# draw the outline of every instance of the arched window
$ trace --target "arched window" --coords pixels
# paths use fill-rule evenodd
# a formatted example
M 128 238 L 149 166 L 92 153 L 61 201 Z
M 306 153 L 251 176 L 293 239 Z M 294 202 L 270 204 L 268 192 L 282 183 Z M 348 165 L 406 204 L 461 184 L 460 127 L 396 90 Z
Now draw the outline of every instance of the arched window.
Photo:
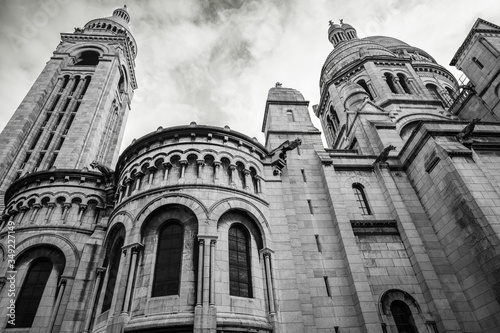
M 363 185 L 362 185 L 358 183 L 354 183 L 352 186 L 353 189 L 357 200 L 359 209 L 362 211 L 362 215 L 371 215 L 371 210 L 369 206 Z
M 247 230 L 242 226 L 235 224 L 229 230 L 229 269 L 230 291 L 230 295 L 251 298 L 252 296 L 251 271 L 251 264 L 249 242 L 249 236 Z
M 370 100 L 372 100 L 373 102 L 373 97 L 370 91 L 366 82 L 364 81 L 366 80 L 360 80 L 356 83 L 358 84 L 368 93 Z
M 395 85 L 394 79 L 393 75 L 389 73 L 385 73 L 384 75 L 386 80 L 386 82 L 392 93 L 397 94 L 399 93 Z
M 426 87 L 432 96 L 436 99 L 443 101 L 443 100 L 440 94 L 439 94 L 437 86 L 433 84 L 426 84 Z
M 79 56 L 75 64 L 75 65 L 80 66 L 96 66 L 99 62 L 99 53 L 95 51 L 83 51 Z
M 399 333 L 417 333 L 413 317 L 410 309 L 406 303 L 400 300 L 396 300 L 391 303 L 390 310 L 396 325 Z
M 331 116 L 327 116 L 327 125 L 333 140 L 335 137 L 335 132 L 336 134 L 335 127 L 331 118 L 329 117 Z
M 110 309 L 112 301 L 118 273 L 123 245 L 124 243 L 123 237 L 118 237 L 113 244 L 109 255 L 109 259 L 107 267 L 107 275 L 108 275 L 103 304 L 102 307 L 102 313 Z
M 403 74 L 400 73 L 396 76 L 398 76 L 399 82 L 405 93 L 410 94 L 412 93 L 408 84 L 406 76 Z
M 288 122 L 292 122 L 296 121 L 294 119 L 294 115 L 292 110 L 287 110 L 287 116 Z
M 152 293 L 152 297 L 172 295 L 177 295 L 179 292 L 180 278 L 183 244 L 183 227 L 175 221 L 168 221 L 161 227 L 158 238 L 158 245 L 153 285 Z
M 452 100 L 453 100 L 455 96 L 454 97 L 454 93 L 453 90 L 449 87 L 445 87 L 445 91 L 446 90 L 448 94 L 451 99 Z
M 53 265 L 51 261 L 45 258 L 44 258 L 37 261 L 30 267 L 26 276 L 20 293 L 16 301 L 16 318 L 15 325 L 7 325 L 7 328 L 18 328 L 31 327 L 33 322 L 47 282 L 52 270 Z
M 338 127 L 340 123 L 337 113 L 333 107 L 334 106 L 330 106 L 330 113 L 333 118 L 334 123 L 335 127 L 335 129 L 338 128 Z

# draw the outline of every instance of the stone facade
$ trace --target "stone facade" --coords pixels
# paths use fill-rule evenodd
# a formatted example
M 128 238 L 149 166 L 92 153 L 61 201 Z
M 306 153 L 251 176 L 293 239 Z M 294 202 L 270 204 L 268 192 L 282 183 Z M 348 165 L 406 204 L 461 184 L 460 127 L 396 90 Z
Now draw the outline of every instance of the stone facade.
M 2 290 L 0 326 L 7 332 L 442 332 L 497 332 L 500 327 L 500 232 L 498 225 L 500 201 L 500 124 L 464 106 L 456 113 L 459 86 L 455 78 L 426 52 L 395 39 L 381 36 L 360 38 L 349 24 L 331 24 L 327 37 L 335 47 L 323 66 L 320 83 L 321 99 L 312 109 L 322 124 L 328 147 L 322 146 L 321 133 L 311 122 L 308 103 L 299 91 L 277 85 L 269 90 L 262 127 L 266 144 L 229 129 L 195 124 L 158 129 L 134 141 L 119 157 L 117 153 L 135 83 L 134 70 L 135 42 L 128 28 L 129 16 L 125 9 L 117 9 L 112 17 L 93 20 L 71 34 L 62 34 L 62 42 L 2 134 L 1 189 L 5 206 L 0 232 Z M 16 302 L 39 302 L 28 316 L 28 305 L 15 309 L 21 328 L 9 324 L 9 259 L 16 259 Z M 469 37 L 457 55 L 462 65 L 471 61 L 465 50 L 488 66 L 496 60 L 482 55 L 481 44 L 469 44 Z M 9 257 L 8 238 L 15 230 L 16 254 Z M 50 263 L 45 272 L 33 274 L 39 262 Z M 473 37 L 478 24 L 499 28 L 480 19 L 471 32 Z M 495 33 L 488 30 L 490 44 L 495 45 Z M 477 125 L 467 125 L 475 117 L 484 117 Z M 94 159 L 100 172 L 87 169 Z M 470 79 L 481 83 L 481 76 L 474 72 Z M 495 77 L 488 89 L 498 90 Z M 25 292 L 38 283 L 38 292 Z M 59 139 L 66 138 L 61 146 L 54 146 Z M 490 105 L 492 96 L 480 103 Z

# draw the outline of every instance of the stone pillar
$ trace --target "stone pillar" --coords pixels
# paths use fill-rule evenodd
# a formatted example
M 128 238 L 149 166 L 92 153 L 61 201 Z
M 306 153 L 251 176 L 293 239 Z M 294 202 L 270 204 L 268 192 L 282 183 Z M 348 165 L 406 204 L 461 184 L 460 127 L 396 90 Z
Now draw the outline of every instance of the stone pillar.
M 199 239 L 198 244 L 198 268 L 197 289 L 197 300 L 196 305 L 201 307 L 202 303 L 203 297 L 202 298 L 203 292 L 203 271 L 204 241 L 203 239 Z
M 258 175 L 255 176 L 256 181 L 257 193 L 262 193 L 262 189 L 261 184 L 262 177 L 261 177 Z
M 164 166 L 165 170 L 164 172 L 164 176 L 163 180 L 166 181 L 167 181 L 169 173 L 169 171 L 172 166 L 173 165 L 169 162 L 166 162 L 162 164 Z
M 84 333 L 88 332 L 90 328 L 90 325 L 96 304 L 97 293 L 99 288 L 100 283 L 106 269 L 102 267 L 96 269 L 96 277 L 92 291 L 88 309 L 87 310 L 84 326 Z
M 127 178 L 125 181 L 126 186 L 125 191 L 125 192 L 124 196 L 128 196 L 132 193 L 130 193 L 131 191 L 130 187 L 131 189 L 132 180 L 131 178 Z
M 51 219 L 53 212 L 54 209 L 56 205 L 54 202 L 49 202 L 47 205 L 47 212 L 45 216 L 45 221 L 49 221 Z
M 187 160 L 181 160 L 180 162 L 181 166 L 181 170 L 180 179 L 184 179 L 186 166 L 187 166 L 188 162 Z
M 86 210 L 87 206 L 86 204 L 79 204 L 77 220 L 80 224 L 80 226 L 83 222 L 82 219 L 84 211 Z
M 23 220 L 26 213 L 29 209 L 29 207 L 24 205 L 20 207 L 21 215 L 19 219 L 19 223 L 20 225 Z
M 267 249 L 263 252 L 263 253 L 265 272 L 266 284 L 268 297 L 269 311 L 271 315 L 275 315 L 274 289 L 274 284 L 272 279 L 271 264 L 271 250 Z
M 66 221 L 66 220 L 69 210 L 71 207 L 71 203 L 63 203 L 62 221 L 63 225 Z
M 197 162 L 197 168 L 198 166 L 197 174 L 197 178 L 201 178 L 202 174 L 202 168 L 204 165 L 205 161 L 202 159 L 198 159 Z
M 60 282 L 59 287 L 58 294 L 55 305 L 54 305 L 50 319 L 49 325 L 47 329 L 47 333 L 51 333 L 53 330 L 57 316 L 61 302 L 63 296 L 67 281 L 64 277 Z
M 229 180 L 228 185 L 233 186 L 235 186 L 234 179 L 234 174 L 236 170 L 236 165 L 231 164 L 230 163 L 228 172 L 229 176 Z
M 122 199 L 123 199 L 124 193 L 126 189 L 126 187 L 122 185 L 119 185 L 118 188 L 118 199 L 117 203 L 121 203 Z
M 243 170 L 244 176 L 245 184 L 243 184 L 243 188 L 248 191 L 250 190 L 250 186 L 248 185 L 252 184 L 251 176 L 250 171 L 251 170 L 246 169 Z
M 213 162 L 214 168 L 214 183 L 218 183 L 219 178 L 220 174 L 220 170 L 221 162 L 219 161 L 215 161 Z
M 32 207 L 32 213 L 30 217 L 30 222 L 36 221 L 35 220 L 36 218 L 42 205 L 38 203 L 34 203 Z
M 213 239 L 210 242 L 210 289 L 209 304 L 211 305 L 215 305 L 215 251 L 216 241 L 217 240 Z
M 142 171 L 139 171 L 135 173 L 136 180 L 135 184 L 135 188 L 134 191 L 139 191 L 141 187 L 141 181 L 144 174 Z
M 157 169 L 155 166 L 150 166 L 149 168 L 148 166 L 149 175 L 148 180 L 148 184 L 151 185 L 153 184 L 154 176 L 155 173 Z
M 136 268 L 137 262 L 137 256 L 139 252 L 142 245 L 134 245 L 131 249 L 132 254 L 130 264 L 129 274 L 127 284 L 124 303 L 123 309 L 123 313 L 129 313 L 130 306 L 131 300 L 132 290 L 134 282 Z

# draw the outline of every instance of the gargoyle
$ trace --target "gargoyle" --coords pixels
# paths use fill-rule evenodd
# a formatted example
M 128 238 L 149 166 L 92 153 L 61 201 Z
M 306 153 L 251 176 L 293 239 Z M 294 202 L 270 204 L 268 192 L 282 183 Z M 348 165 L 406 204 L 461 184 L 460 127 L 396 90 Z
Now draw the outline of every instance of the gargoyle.
M 468 140 L 470 136 L 473 132 L 476 124 L 480 121 L 480 118 L 474 118 L 470 123 L 465 126 L 461 132 L 456 135 L 457 140 L 461 143 Z
M 296 138 L 295 140 L 291 142 L 288 139 L 279 146 L 270 152 L 270 156 L 273 156 L 277 151 L 281 151 L 279 154 L 279 158 L 284 159 L 286 159 L 286 152 L 294 149 L 301 145 L 302 141 L 300 138 Z
M 108 184 L 112 184 L 114 181 L 114 170 L 113 170 L 110 168 L 95 160 L 89 165 L 94 169 L 96 169 L 100 171 L 105 177 L 106 181 Z
M 385 148 L 375 160 L 373 163 L 374 164 L 380 163 L 384 163 L 387 161 L 389 154 L 391 150 L 396 150 L 396 147 L 392 145 L 389 145 L 389 146 Z

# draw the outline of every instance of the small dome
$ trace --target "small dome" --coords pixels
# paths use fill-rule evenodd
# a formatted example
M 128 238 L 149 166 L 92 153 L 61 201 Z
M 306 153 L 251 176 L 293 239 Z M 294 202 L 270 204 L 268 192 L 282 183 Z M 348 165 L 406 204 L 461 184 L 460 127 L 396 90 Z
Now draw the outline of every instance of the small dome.
M 267 100 L 270 101 L 304 101 L 304 98 L 302 94 L 297 90 L 290 88 L 278 87 L 274 87 L 269 90 Z

